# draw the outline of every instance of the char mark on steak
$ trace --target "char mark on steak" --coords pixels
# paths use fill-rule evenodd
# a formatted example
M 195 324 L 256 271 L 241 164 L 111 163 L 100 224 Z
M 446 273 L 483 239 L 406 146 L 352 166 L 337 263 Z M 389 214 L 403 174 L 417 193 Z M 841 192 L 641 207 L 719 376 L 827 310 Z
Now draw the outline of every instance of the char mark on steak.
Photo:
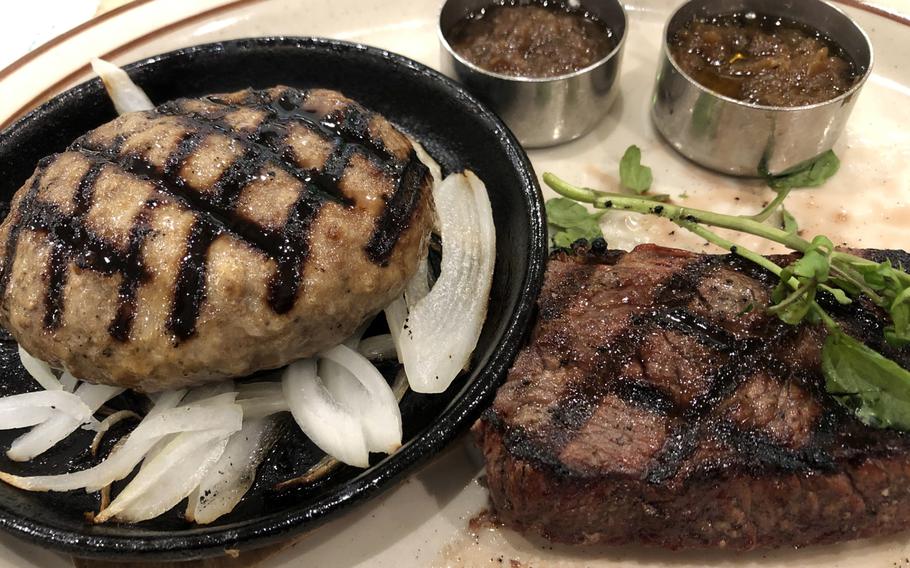
M 492 406 L 474 428 L 486 458 L 488 482 L 496 512 L 509 525 L 564 542 L 643 543 L 674 548 L 716 546 L 739 548 L 814 544 L 893 532 L 910 520 L 910 438 L 898 432 L 868 429 L 826 393 L 820 367 L 824 328 L 786 325 L 765 311 L 776 278 L 753 264 L 733 255 L 702 255 L 644 244 L 630 253 L 577 250 L 553 255 L 539 302 L 539 318 L 528 346 L 520 354 Z M 847 331 L 905 367 L 910 367 L 910 350 L 894 350 L 883 341 L 884 315 L 862 299 L 844 307 L 824 296 L 819 300 Z M 868 258 L 910 264 L 910 255 L 897 251 L 862 251 Z M 772 260 L 785 265 L 793 257 L 781 256 Z

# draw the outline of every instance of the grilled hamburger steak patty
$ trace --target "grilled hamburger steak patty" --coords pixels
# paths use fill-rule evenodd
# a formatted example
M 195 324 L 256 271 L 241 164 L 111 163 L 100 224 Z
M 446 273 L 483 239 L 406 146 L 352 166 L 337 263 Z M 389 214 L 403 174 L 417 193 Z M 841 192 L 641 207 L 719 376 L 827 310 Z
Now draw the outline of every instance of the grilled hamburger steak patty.
M 402 292 L 423 250 L 433 215 L 428 171 L 405 136 L 381 116 L 334 91 L 278 87 L 168 102 L 151 111 L 126 114 L 81 137 L 65 152 L 43 159 L 32 177 L 14 196 L 9 214 L 0 229 L 0 322 L 28 352 L 85 380 L 152 392 L 234 377 L 280 366 L 338 343 Z
M 496 513 L 508 525 L 566 543 L 648 544 L 673 548 L 718 546 L 742 549 L 827 543 L 895 532 L 910 524 L 910 436 L 864 426 L 826 394 L 819 361 L 825 328 L 786 325 L 764 311 L 776 278 L 736 256 L 715 256 L 645 245 L 629 253 L 580 250 L 577 255 L 557 254 L 550 262 L 539 306 L 539 318 L 528 346 L 520 354 L 491 407 L 474 428 L 486 460 L 487 481 Z M 826 303 L 824 307 L 847 331 L 905 367 L 910 366 L 910 350 L 894 350 L 882 342 L 884 319 L 874 306 L 859 301 L 847 307 Z M 903 252 L 865 251 L 869 258 L 910 265 L 910 255 Z M 775 257 L 784 264 L 792 257 Z

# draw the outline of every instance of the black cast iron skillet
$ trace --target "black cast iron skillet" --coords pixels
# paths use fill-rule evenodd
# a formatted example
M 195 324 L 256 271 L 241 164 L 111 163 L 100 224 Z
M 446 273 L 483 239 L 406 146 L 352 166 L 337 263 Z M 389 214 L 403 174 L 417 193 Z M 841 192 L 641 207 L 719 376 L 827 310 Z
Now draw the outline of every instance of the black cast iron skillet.
M 292 424 L 262 466 L 256 483 L 234 512 L 207 526 L 194 526 L 181 519 L 182 505 L 158 519 L 136 525 L 93 525 L 85 520 L 84 512 L 98 509 L 99 496 L 78 491 L 66 493 L 28 493 L 0 483 L 0 527 L 21 537 L 77 556 L 145 560 L 191 559 L 266 545 L 309 530 L 346 508 L 375 496 L 462 433 L 491 401 L 527 330 L 543 276 L 546 248 L 540 189 L 527 157 L 513 136 L 497 117 L 451 80 L 409 59 L 374 48 L 324 39 L 279 37 L 228 41 L 173 51 L 126 67 L 132 76 L 157 104 L 175 98 L 283 84 L 298 87 L 324 87 L 338 90 L 381 113 L 423 143 L 448 173 L 470 167 L 486 183 L 491 199 L 497 234 L 497 259 L 488 316 L 470 371 L 442 395 L 407 395 L 402 404 L 405 444 L 394 456 L 374 456 L 370 469 L 343 468 L 314 485 L 276 492 L 275 483 L 298 475 L 323 456 Z M 6 203 L 30 175 L 40 158 L 62 150 L 81 134 L 114 118 L 116 113 L 97 78 L 57 96 L 0 134 L 0 202 Z M 86 449 L 92 433 L 78 430 L 70 439 L 32 462 L 18 465 L 0 455 L 0 469 L 19 474 L 55 473 L 87 467 L 95 462 Z M 19 365 L 15 341 L 0 336 L 0 395 L 34 389 L 34 383 Z M 0 432 L 0 448 L 5 449 L 21 431 Z M 128 396 L 120 404 L 138 404 Z M 108 447 L 118 437 L 116 431 L 107 442 Z

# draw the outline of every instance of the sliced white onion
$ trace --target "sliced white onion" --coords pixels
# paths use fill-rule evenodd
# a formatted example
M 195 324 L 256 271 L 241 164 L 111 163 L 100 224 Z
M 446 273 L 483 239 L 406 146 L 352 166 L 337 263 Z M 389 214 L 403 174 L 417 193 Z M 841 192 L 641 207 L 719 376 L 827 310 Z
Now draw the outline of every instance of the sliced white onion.
M 178 389 L 151 394 L 150 398 L 153 402 L 153 406 L 146 415 L 143 421 L 147 421 L 156 416 L 161 414 L 167 410 L 177 407 L 188 391 L 187 389 Z M 150 459 L 160 451 L 172 437 L 171 434 L 163 437 L 148 451 L 144 457 L 144 462 Z
M 105 403 L 123 392 L 125 388 L 107 385 L 84 383 L 76 389 L 75 394 L 81 399 L 91 408 L 93 413 Z
M 381 360 L 380 361 L 392 360 L 396 358 L 397 354 L 394 340 L 391 334 L 383 334 L 366 338 L 361 341 L 357 348 L 358 352 L 371 361 Z
M 429 154 L 421 144 L 409 136 L 412 145 L 419 160 L 428 168 L 433 179 L 433 187 L 442 181 L 442 171 L 440 165 Z
M 82 424 L 89 420 L 101 405 L 123 392 L 123 388 L 104 385 L 99 385 L 84 383 L 77 389 L 73 395 L 83 402 L 88 411 L 86 416 L 74 416 L 61 413 L 34 428 L 16 439 L 6 454 L 12 461 L 28 461 L 41 454 L 66 438 Z
M 31 355 L 19 344 L 18 352 L 22 365 L 31 376 L 46 390 L 62 390 L 63 386 L 54 374 L 50 366 L 45 362 Z
M 99 76 L 103 82 L 106 90 L 112 101 L 118 114 L 122 115 L 130 112 L 150 110 L 155 107 L 143 90 L 133 83 L 128 74 L 121 68 L 107 61 L 94 57 L 91 61 L 92 68 Z
M 255 481 L 257 469 L 265 458 L 278 436 L 277 421 L 273 418 L 250 419 L 245 415 L 242 429 L 232 435 L 220 459 L 202 480 L 189 499 L 186 514 L 187 520 L 201 524 L 210 523 L 233 510 Z
M 486 313 L 495 260 L 495 233 L 489 199 L 485 186 L 471 171 L 448 176 L 435 190 L 434 199 L 439 219 L 443 251 L 439 278 L 427 295 L 407 309 L 407 315 L 402 321 L 400 300 L 385 310 L 391 326 L 395 322 L 398 351 L 413 390 L 422 393 L 442 393 L 467 365 L 479 339 Z
M 403 362 L 403 358 L 401 348 L 401 334 L 404 332 L 403 327 L 408 315 L 408 307 L 405 301 L 403 294 L 394 300 L 383 310 L 389 327 L 391 336 L 396 350 L 396 356 L 399 362 Z
M 342 342 L 346 346 L 352 349 L 357 349 L 362 337 L 373 321 L 375 317 L 369 317 L 356 329 L 354 333 Z
M 409 281 L 406 286 L 405 293 L 405 298 L 407 306 L 412 306 L 416 304 L 429 294 L 430 289 L 428 256 L 423 256 L 419 261 L 415 275 Z
M 282 385 L 280 381 L 262 381 L 264 382 L 240 383 L 237 387 L 237 399 L 239 400 L 264 397 L 283 396 Z
M 396 400 L 400 403 L 406 394 L 409 387 L 409 383 L 404 369 L 400 369 L 393 382 L 391 388 Z
M 323 451 L 345 463 L 360 467 L 369 467 L 369 453 L 361 422 L 351 409 L 340 404 L 329 392 L 317 374 L 316 362 L 312 359 L 303 359 L 293 363 L 284 371 L 282 382 L 285 395 L 293 417 L 304 433 Z
M 0 398 L 0 412 L 22 408 L 47 408 L 58 411 L 81 422 L 88 420 L 92 416 L 92 411 L 81 398 L 72 393 L 68 393 L 62 390 L 47 390 L 18 394 Z
M 145 419 L 149 419 L 168 410 L 176 407 L 187 394 L 187 389 L 178 389 L 156 393 L 150 397 L 153 401 L 153 406 L 146 415 Z
M 190 494 L 220 458 L 232 433 L 236 431 L 216 429 L 199 432 L 185 432 L 177 435 L 155 458 L 142 469 L 105 509 L 95 516 L 95 522 L 100 523 L 113 518 L 126 522 L 138 522 L 153 518 L 169 510 Z
M 164 400 L 169 404 L 182 394 L 179 404 L 182 408 L 190 405 L 206 407 L 228 405 L 234 405 L 237 394 L 233 389 L 233 381 L 226 381 L 222 383 L 216 383 L 195 388 L 188 391 L 178 391 Z M 174 433 L 163 437 L 147 452 L 143 460 L 140 470 L 145 468 L 179 433 Z
M 69 392 L 73 392 L 76 388 L 79 381 L 71 374 L 67 371 L 65 371 L 60 375 L 59 381 L 63 389 Z
M 181 405 L 198 404 L 208 405 L 227 404 L 231 404 L 236 397 L 236 393 L 233 381 L 228 380 L 218 382 L 205 385 L 191 389 L 185 394 L 180 403 Z
M 242 383 L 237 387 L 237 402 L 242 406 L 244 414 L 244 420 L 264 418 L 273 414 L 288 411 L 289 407 L 285 398 L 281 382 L 265 381 L 264 382 Z
M 327 455 L 314 465 L 306 472 L 302 475 L 276 484 L 275 489 L 280 490 L 290 487 L 305 485 L 312 483 L 326 476 L 342 464 L 338 460 L 331 456 Z M 408 389 L 408 381 L 403 369 L 400 369 L 391 387 L 398 403 L 402 400 Z
M 261 419 L 281 412 L 285 412 L 290 410 L 289 406 L 283 395 L 271 397 L 260 397 L 243 399 L 238 401 L 243 409 L 244 420 L 251 419 Z
M 128 475 L 151 448 L 165 436 L 176 433 L 209 430 L 222 430 L 235 431 L 241 429 L 242 411 L 237 404 L 214 406 L 184 406 L 162 411 L 144 419 L 129 436 L 124 444 L 116 449 L 101 463 L 91 468 L 67 474 L 29 477 L 22 477 L 0 472 L 0 480 L 23 489 L 35 491 L 66 491 L 83 488 L 90 492 L 94 491 Z
M 23 428 L 40 424 L 60 414 L 48 407 L 19 407 L 17 408 L 10 408 L 0 411 L 0 430 Z
M 402 421 L 398 403 L 389 385 L 375 366 L 361 354 L 343 345 L 339 345 L 318 355 L 326 363 L 322 377 L 325 386 L 335 399 L 351 409 L 360 420 L 368 449 L 374 452 L 392 453 L 401 445 L 402 433 Z

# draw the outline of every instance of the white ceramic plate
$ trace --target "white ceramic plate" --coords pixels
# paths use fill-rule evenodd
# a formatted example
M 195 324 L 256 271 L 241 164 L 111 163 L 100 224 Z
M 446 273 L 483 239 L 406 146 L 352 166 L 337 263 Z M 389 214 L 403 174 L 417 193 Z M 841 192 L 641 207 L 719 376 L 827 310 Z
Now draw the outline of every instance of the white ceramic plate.
M 262 564 L 271 567 L 311 566 L 354 567 L 495 566 L 549 568 L 641 566 L 868 567 L 910 567 L 910 538 L 906 535 L 809 549 L 751 553 L 695 552 L 677 553 L 641 548 L 572 548 L 531 541 L 508 531 L 468 525 L 486 504 L 486 492 L 476 481 L 481 469 L 466 440 L 382 497 L 321 528 Z M 32 106 L 88 77 L 87 60 L 100 54 L 122 64 L 183 46 L 225 39 L 262 35 L 317 35 L 362 42 L 395 51 L 432 66 L 438 66 L 439 52 L 435 28 L 439 2 L 420 0 L 309 0 L 141 0 L 79 27 L 0 72 L 0 124 L 6 124 Z M 908 249 L 910 232 L 910 67 L 905 56 L 910 22 L 847 6 L 846 10 L 871 35 L 876 53 L 875 71 L 863 91 L 845 133 L 835 148 L 843 163 L 841 171 L 821 189 L 794 191 L 786 204 L 808 234 L 823 232 L 838 242 L 853 246 Z M 622 96 L 595 132 L 572 144 L 529 153 L 538 175 L 551 170 L 578 184 L 612 190 L 618 184 L 617 163 L 627 145 L 638 144 L 654 173 L 654 190 L 685 198 L 685 205 L 739 213 L 756 211 L 773 195 L 761 182 L 739 180 L 712 174 L 679 157 L 661 141 L 649 121 L 648 110 L 663 23 L 678 1 L 632 0 L 625 3 L 631 20 L 621 79 Z M 615 215 L 605 218 L 604 231 L 613 247 L 649 241 L 701 250 L 703 242 L 671 233 L 672 225 Z M 0 534 L 0 566 L 71 566 L 69 559 Z M 892 7 L 910 14 L 910 0 L 886 0 Z

